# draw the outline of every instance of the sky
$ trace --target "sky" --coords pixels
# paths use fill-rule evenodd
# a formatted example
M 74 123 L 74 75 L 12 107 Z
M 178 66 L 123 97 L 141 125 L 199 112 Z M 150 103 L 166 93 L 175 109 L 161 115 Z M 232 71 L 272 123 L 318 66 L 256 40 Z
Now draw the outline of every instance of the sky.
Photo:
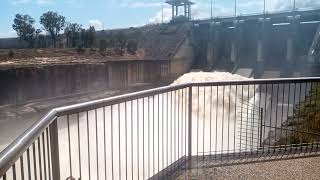
M 66 22 L 75 22 L 81 24 L 86 28 L 93 24 L 97 30 L 108 29 L 123 28 L 141 26 L 150 23 L 161 23 L 163 16 L 164 21 L 169 21 L 171 17 L 171 8 L 161 0 L 0 0 L 0 38 L 9 37 L 16 37 L 16 33 L 12 30 L 12 25 L 15 14 L 28 14 L 36 20 L 36 28 L 42 28 L 39 22 L 40 16 L 45 12 L 50 11 L 54 11 L 66 17 Z M 264 0 L 237 0 L 237 14 L 244 14 L 259 13 L 263 12 L 264 6 Z M 235 0 L 212 0 L 213 8 L 213 17 L 222 16 L 233 15 L 235 12 L 234 4 Z M 191 0 L 196 3 L 192 8 L 192 18 L 196 19 L 209 18 L 211 17 L 211 0 Z M 293 0 L 266 0 L 266 11 L 274 11 L 291 10 L 293 7 Z M 313 8 L 320 7 L 320 0 L 296 0 L 296 6 L 298 9 Z M 180 12 L 183 12 L 181 8 Z

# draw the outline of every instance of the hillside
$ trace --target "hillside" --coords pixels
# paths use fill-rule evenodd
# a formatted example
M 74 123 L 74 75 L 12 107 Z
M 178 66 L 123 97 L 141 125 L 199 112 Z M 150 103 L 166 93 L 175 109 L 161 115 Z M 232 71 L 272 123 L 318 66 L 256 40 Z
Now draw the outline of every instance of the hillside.
M 42 66 L 58 64 L 81 63 L 99 63 L 107 61 L 124 60 L 170 60 L 176 52 L 178 47 L 184 42 L 185 38 L 190 34 L 191 28 L 191 24 L 159 24 L 157 25 L 149 25 L 138 28 L 118 29 L 119 30 L 99 31 L 96 35 L 97 37 L 94 44 L 94 48 L 90 49 L 82 49 L 62 48 L 52 48 L 30 49 L 0 49 L 0 69 L 7 69 L 24 66 Z M 125 36 L 127 40 L 133 39 L 137 41 L 138 45 L 138 49 L 134 55 L 130 54 L 126 52 L 122 55 L 117 54 L 115 49 L 112 47 L 107 47 L 106 52 L 102 54 L 99 49 L 101 40 L 109 40 L 115 37 L 115 35 L 121 31 Z M 3 44 L 4 39 L 2 39 L 0 44 Z M 11 41 L 14 39 L 8 39 Z
M 109 39 L 113 36 L 120 31 L 122 31 L 128 39 L 134 39 L 138 41 L 138 48 L 143 50 L 144 55 L 143 55 L 145 59 L 160 59 L 165 60 L 170 59 L 171 56 L 176 53 L 176 49 L 180 46 L 181 42 L 190 34 L 191 30 L 191 24 L 187 23 L 183 23 L 179 24 L 163 24 L 147 25 L 142 27 L 116 30 L 105 31 L 101 31 L 97 33 L 97 39 L 95 43 L 95 47 L 99 47 L 99 43 L 101 39 Z

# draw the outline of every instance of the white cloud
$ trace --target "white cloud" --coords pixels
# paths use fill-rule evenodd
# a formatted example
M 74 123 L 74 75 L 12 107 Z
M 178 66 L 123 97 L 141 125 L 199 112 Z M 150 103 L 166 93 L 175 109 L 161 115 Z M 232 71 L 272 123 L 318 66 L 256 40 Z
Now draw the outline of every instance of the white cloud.
M 12 0 L 11 3 L 15 5 L 30 3 L 34 2 L 41 5 L 50 4 L 56 3 L 55 2 L 55 0 Z M 67 0 L 70 1 L 72 0 Z
M 131 3 L 124 3 L 120 6 L 131 8 L 144 8 L 155 7 L 159 7 L 163 4 L 162 3 L 154 2 L 135 2 Z
M 31 0 L 14 0 L 10 2 L 15 5 L 20 4 L 24 4 L 29 2 Z
M 47 4 L 53 4 L 54 2 L 54 0 L 37 0 L 37 4 L 42 4 L 40 5 Z
M 69 4 L 73 4 L 77 2 L 77 0 L 65 0 L 64 3 Z
M 314 8 L 318 7 L 319 9 L 320 5 L 320 1 L 318 0 L 301 0 L 297 2 L 297 7 L 300 8 L 298 7 L 307 8 Z
M 103 27 L 103 23 L 99 20 L 90 20 L 89 23 L 90 26 L 94 26 L 96 30 L 101 30 L 105 27 Z
M 171 12 L 172 14 L 171 8 L 165 7 L 163 10 L 163 21 L 166 22 L 170 21 L 172 15 Z M 162 21 L 162 10 L 161 10 L 157 12 L 155 16 L 155 17 L 149 19 L 149 23 L 161 23 Z
M 293 5 L 294 1 L 292 0 L 266 0 L 266 10 L 270 12 L 275 11 L 290 11 L 293 9 Z M 263 1 L 243 0 L 239 0 L 238 6 L 239 10 L 243 9 L 244 13 L 246 11 L 258 11 L 263 9 Z M 320 6 L 320 1 L 318 0 L 296 0 L 296 8 L 298 9 L 319 8 Z
M 16 31 L 12 31 L 14 30 L 11 31 L 2 33 L 0 31 L 0 38 L 4 38 L 17 37 Z

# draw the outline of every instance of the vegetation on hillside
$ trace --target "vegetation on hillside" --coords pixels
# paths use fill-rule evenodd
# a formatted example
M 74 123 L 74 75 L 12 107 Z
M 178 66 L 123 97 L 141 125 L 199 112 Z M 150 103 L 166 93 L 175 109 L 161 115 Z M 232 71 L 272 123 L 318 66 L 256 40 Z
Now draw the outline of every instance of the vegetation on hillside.
M 40 16 L 40 24 L 42 25 L 42 29 L 46 31 L 46 35 L 40 34 L 42 30 L 34 28 L 35 20 L 31 16 L 25 15 L 17 14 L 14 20 L 13 28 L 17 33 L 20 39 L 28 43 L 28 48 L 49 48 L 47 47 L 55 48 L 59 47 L 70 48 L 76 48 L 77 52 L 82 53 L 85 51 L 84 48 L 89 48 L 93 50 L 96 43 L 96 31 L 94 26 L 90 26 L 88 29 L 84 29 L 81 24 L 75 23 L 67 22 L 65 17 L 57 13 L 58 12 L 49 11 Z M 118 55 L 123 56 L 126 52 L 131 55 L 135 55 L 138 48 L 138 41 L 135 39 L 130 39 L 123 31 L 119 31 L 111 34 L 107 39 L 99 39 L 97 48 L 98 47 L 102 55 Z
M 35 40 L 41 32 L 41 30 L 39 29 L 35 29 L 34 25 L 35 21 L 31 16 L 27 15 L 16 14 L 14 20 L 14 24 L 12 25 L 13 29 L 17 32 L 17 34 L 21 40 L 27 41 L 29 49 L 34 47 L 34 42 Z
M 283 131 L 282 136 L 277 142 L 276 145 L 292 144 L 311 143 L 320 141 L 320 86 L 317 84 L 313 84 L 313 86 L 305 100 L 295 107 L 294 114 L 290 119 L 286 128 L 291 130 L 287 132 Z
M 138 42 L 136 40 L 132 39 L 130 39 L 129 41 L 128 39 L 127 48 L 127 52 L 131 54 L 135 54 L 137 50 L 138 46 Z
M 41 23 L 44 29 L 48 34 L 52 41 L 53 46 L 56 47 L 56 44 L 59 33 L 62 31 L 65 26 L 65 17 L 61 15 L 60 15 L 56 12 L 49 11 L 45 13 L 40 17 L 40 25 Z
M 14 22 L 14 27 L 21 27 L 15 29 L 21 40 L 27 43 L 23 43 L 10 38 L 1 42 L 10 41 L 10 45 L 6 46 L 2 43 L 2 47 L 13 49 L 10 57 L 8 52 L 0 53 L 0 61 L 4 61 L 10 59 L 24 59 L 41 56 L 37 53 L 36 49 L 42 51 L 46 48 L 50 51 L 54 52 L 58 49 L 66 49 L 72 57 L 74 51 L 82 56 L 85 54 L 91 54 L 114 57 L 133 58 L 160 59 L 169 59 L 175 54 L 177 49 L 184 41 L 190 32 L 191 23 L 171 24 L 149 24 L 139 28 L 135 28 L 131 27 L 127 29 L 105 30 L 96 31 L 95 27 L 91 26 L 84 29 L 82 25 L 75 22 L 69 22 L 64 16 L 52 11 L 48 11 L 39 17 L 39 23 L 32 17 L 28 15 L 21 15 L 17 14 L 23 21 L 19 23 Z M 60 56 L 56 53 L 51 53 L 51 57 Z M 41 24 L 40 29 L 37 29 L 36 24 Z M 32 52 L 27 48 L 36 48 Z M 26 51 L 17 50 L 22 49 L 26 48 Z M 21 55 L 22 52 L 28 55 Z M 28 41 L 30 45 L 26 46 Z

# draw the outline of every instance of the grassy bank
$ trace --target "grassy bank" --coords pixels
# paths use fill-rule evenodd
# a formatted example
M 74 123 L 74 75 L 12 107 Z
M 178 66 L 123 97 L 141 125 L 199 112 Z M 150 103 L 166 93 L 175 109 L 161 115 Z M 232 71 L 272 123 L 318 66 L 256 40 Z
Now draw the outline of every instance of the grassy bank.
M 299 104 L 295 106 L 293 116 L 288 120 L 287 124 L 285 128 L 290 130 L 288 131 L 284 131 L 281 136 L 281 138 L 277 141 L 276 145 L 294 144 L 318 142 L 320 139 L 320 85 L 316 83 L 313 83 L 309 94 L 304 101 Z

